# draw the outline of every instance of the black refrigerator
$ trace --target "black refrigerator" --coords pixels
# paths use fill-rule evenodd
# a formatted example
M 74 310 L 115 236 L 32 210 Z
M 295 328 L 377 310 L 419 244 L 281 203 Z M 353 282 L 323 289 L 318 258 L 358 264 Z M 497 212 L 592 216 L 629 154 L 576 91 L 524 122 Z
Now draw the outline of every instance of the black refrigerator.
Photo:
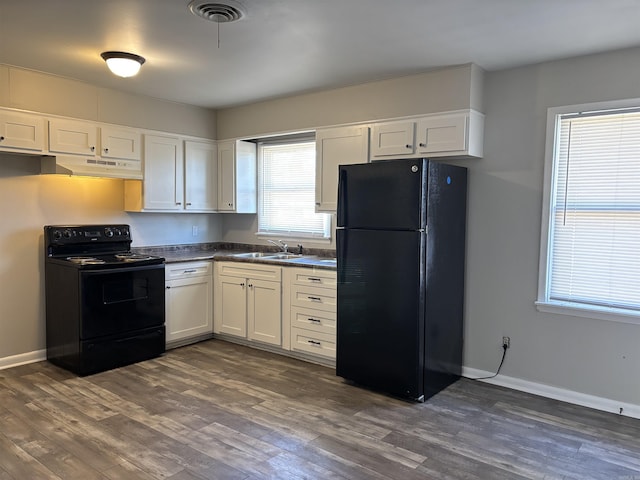
M 467 169 L 424 159 L 379 161 L 368 164 L 344 165 L 339 167 L 337 227 L 337 339 L 336 374 L 356 384 L 415 401 L 423 401 L 460 378 L 462 361 L 467 177 Z

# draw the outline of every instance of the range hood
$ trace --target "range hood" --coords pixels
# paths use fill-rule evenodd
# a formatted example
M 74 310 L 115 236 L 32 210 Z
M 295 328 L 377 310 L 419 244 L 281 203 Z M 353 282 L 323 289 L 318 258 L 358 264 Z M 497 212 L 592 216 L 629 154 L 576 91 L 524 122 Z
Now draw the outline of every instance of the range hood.
M 60 155 L 56 156 L 41 156 L 41 174 L 57 174 L 111 178 L 134 179 L 143 180 L 142 167 L 141 162 L 137 160 L 122 160 L 98 158 L 94 157 L 88 158 L 82 156 L 68 155 Z

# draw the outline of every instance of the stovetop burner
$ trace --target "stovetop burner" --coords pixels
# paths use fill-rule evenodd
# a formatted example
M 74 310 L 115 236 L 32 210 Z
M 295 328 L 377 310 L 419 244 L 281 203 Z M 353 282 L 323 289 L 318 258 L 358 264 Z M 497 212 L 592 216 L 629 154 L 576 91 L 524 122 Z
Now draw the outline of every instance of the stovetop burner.
M 148 260 L 155 258 L 152 256 L 146 255 L 129 252 L 117 254 L 113 256 L 120 261 L 128 262 L 132 262 Z
M 106 262 L 105 260 L 96 258 L 94 257 L 67 257 L 67 260 L 73 263 L 81 265 L 88 265 L 105 264 Z

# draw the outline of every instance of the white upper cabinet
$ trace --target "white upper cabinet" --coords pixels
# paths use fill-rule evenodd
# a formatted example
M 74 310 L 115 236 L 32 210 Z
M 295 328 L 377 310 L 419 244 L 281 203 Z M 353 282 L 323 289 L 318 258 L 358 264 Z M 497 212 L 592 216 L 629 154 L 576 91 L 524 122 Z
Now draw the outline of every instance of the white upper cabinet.
M 140 132 L 134 129 L 119 127 L 105 126 L 100 128 L 101 147 L 100 154 L 102 157 L 129 160 L 141 160 L 141 142 L 142 136 Z
M 218 146 L 218 211 L 226 213 L 257 213 L 257 176 L 256 147 L 255 143 L 237 140 L 220 142 Z
M 49 119 L 49 152 L 54 153 L 75 154 L 92 156 L 96 156 L 98 147 L 97 143 L 98 137 L 98 130 L 97 125 L 87 122 L 63 119 Z
M 350 126 L 322 129 L 316 130 L 316 175 L 315 208 L 316 212 L 335 212 L 337 208 L 338 170 L 340 165 L 360 163 L 367 163 L 369 156 L 369 126 Z
M 183 142 L 179 137 L 144 135 L 144 180 L 125 180 L 125 197 L 124 206 L 126 211 L 182 211 L 184 207 L 184 169 Z
M 171 210 L 182 210 L 184 195 L 184 162 L 182 140 L 176 137 L 145 135 L 144 146 L 144 209 Z
M 392 156 L 402 156 L 406 157 L 410 156 L 414 153 L 415 133 L 415 122 L 411 121 L 380 123 L 372 125 L 371 140 L 371 158 L 382 158 Z
M 185 187 L 184 191 L 185 199 L 185 210 L 189 211 L 212 212 L 217 211 L 218 191 L 218 172 L 217 149 L 215 142 L 185 141 L 185 152 L 184 171 Z
M 152 135 L 144 135 L 144 181 L 126 180 L 125 185 L 125 211 L 132 211 L 213 212 L 217 211 L 218 166 L 217 157 L 217 147 L 215 142 L 184 140 L 180 137 Z
M 31 153 L 42 152 L 45 148 L 45 140 L 44 129 L 45 121 L 43 117 L 36 115 L 0 110 L 0 151 L 26 152 Z
M 370 156 L 371 160 L 425 157 L 434 158 L 455 156 L 460 157 L 483 157 L 484 115 L 473 110 L 461 111 L 431 115 L 408 120 L 378 123 L 373 125 Z

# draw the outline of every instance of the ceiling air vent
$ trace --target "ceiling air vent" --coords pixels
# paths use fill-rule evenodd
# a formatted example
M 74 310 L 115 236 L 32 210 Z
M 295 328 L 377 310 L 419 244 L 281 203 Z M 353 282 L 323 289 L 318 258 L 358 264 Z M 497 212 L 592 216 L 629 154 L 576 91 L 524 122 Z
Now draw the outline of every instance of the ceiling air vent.
M 195 15 L 210 21 L 218 23 L 228 23 L 237 21 L 243 18 L 246 14 L 241 4 L 228 0 L 223 3 L 219 2 L 214 2 L 199 0 L 194 0 L 189 5 L 190 11 Z

